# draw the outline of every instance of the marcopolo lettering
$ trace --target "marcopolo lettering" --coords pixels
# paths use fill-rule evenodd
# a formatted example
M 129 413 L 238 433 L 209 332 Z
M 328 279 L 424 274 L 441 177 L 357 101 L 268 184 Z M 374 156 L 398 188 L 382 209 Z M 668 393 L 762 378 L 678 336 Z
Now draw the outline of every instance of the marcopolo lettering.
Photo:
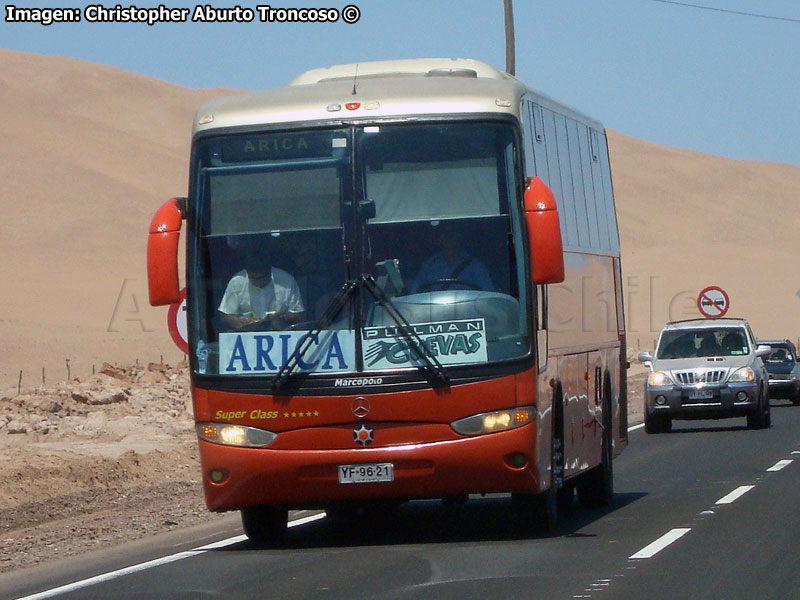
M 376 378 L 362 378 L 340 379 L 336 379 L 334 383 L 334 387 L 352 387 L 376 385 L 381 385 L 383 382 L 383 378 L 378 377 Z

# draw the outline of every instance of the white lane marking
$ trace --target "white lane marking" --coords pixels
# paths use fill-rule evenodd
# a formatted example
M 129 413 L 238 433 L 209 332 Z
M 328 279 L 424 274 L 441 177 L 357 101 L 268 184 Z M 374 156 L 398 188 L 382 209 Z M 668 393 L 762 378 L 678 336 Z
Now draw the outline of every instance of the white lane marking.
M 644 427 L 644 423 L 642 423 L 629 427 L 627 431 L 630 432 L 641 428 Z
M 792 460 L 781 460 L 767 470 L 769 472 L 775 472 L 779 471 L 787 466 L 793 462 Z
M 670 531 L 636 553 L 630 556 L 629 559 L 648 559 L 656 554 L 683 536 L 691 530 L 690 528 L 677 528 Z
M 288 523 L 288 527 L 292 527 L 299 526 L 315 521 L 325 518 L 327 516 L 325 512 L 320 513 L 316 514 L 310 516 L 295 520 Z
M 113 571 L 30 595 L 18 598 L 15 600 L 42 600 L 111 580 L 127 575 L 202 554 L 210 550 L 221 548 L 247 540 L 246 535 L 239 535 L 187 551 L 181 552 Z M 325 512 L 290 521 L 287 526 L 294 527 L 325 518 Z
M 728 504 L 732 503 L 755 487 L 755 485 L 745 485 L 737 488 L 722 498 L 716 501 L 716 505 L 723 504 Z
M 38 600 L 49 598 L 83 588 L 141 571 L 165 564 L 181 560 L 192 556 L 196 556 L 198 552 L 190 550 L 135 565 L 72 583 L 38 593 L 19 598 L 16 600 Z

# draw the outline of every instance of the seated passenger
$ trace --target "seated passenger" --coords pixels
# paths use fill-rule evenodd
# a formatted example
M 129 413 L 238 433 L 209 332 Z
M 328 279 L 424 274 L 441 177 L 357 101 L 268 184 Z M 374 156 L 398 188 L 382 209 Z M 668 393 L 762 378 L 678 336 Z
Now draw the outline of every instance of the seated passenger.
M 725 354 L 731 355 L 732 354 L 739 354 L 743 353 L 744 344 L 741 335 L 738 333 L 728 333 L 723 339 L 722 344 L 722 348 Z
M 263 238 L 257 242 L 245 245 L 243 250 L 246 254 L 243 261 L 245 268 L 233 276 L 227 286 L 218 310 L 224 324 L 233 329 L 238 329 L 257 322 L 262 322 L 270 329 L 283 329 L 299 320 L 304 310 L 298 285 L 293 276 L 283 270 L 273 266 L 270 239 Z
M 698 356 L 715 356 L 719 354 L 720 349 L 715 335 L 709 331 L 703 334 Z
M 412 293 L 456 289 L 468 289 L 488 291 L 494 291 L 495 289 L 488 271 L 485 266 L 480 260 L 469 255 L 463 248 L 462 231 L 455 225 L 442 222 L 436 228 L 436 236 L 440 251 L 425 261 L 422 265 L 413 281 L 411 288 Z
M 787 355 L 785 350 L 781 348 L 777 348 L 779 349 L 774 350 L 770 356 L 768 360 L 771 362 L 782 362 L 787 361 Z

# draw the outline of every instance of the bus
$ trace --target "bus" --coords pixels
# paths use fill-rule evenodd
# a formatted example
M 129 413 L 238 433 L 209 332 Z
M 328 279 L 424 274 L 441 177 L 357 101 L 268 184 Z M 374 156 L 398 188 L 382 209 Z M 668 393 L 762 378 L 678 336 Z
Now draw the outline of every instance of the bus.
M 154 215 L 147 244 L 150 304 L 167 305 L 179 301 L 178 240 L 186 220 L 186 305 L 193 402 L 206 504 L 211 511 L 240 510 L 246 536 L 262 543 L 285 533 L 289 509 L 316 508 L 342 516 L 372 504 L 392 504 L 415 499 L 467 500 L 470 495 L 509 494 L 523 521 L 552 530 L 564 501 L 607 506 L 613 498 L 613 460 L 627 445 L 626 355 L 619 240 L 605 130 L 600 123 L 480 61 L 464 59 L 419 59 L 342 65 L 307 71 L 281 89 L 212 99 L 198 108 L 193 129 L 188 197 L 170 199 Z

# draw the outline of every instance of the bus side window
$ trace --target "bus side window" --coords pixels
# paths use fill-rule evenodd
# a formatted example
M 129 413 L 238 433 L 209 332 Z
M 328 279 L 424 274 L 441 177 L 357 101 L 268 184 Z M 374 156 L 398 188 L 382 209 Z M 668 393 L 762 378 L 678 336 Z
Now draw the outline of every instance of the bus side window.
M 544 284 L 537 287 L 537 348 L 538 363 L 540 372 L 547 367 L 548 342 L 548 325 L 547 288 Z
M 533 176 L 537 173 L 534 151 L 532 141 L 533 135 L 534 125 L 531 112 L 533 105 L 530 101 L 526 101 L 523 106 L 523 134 L 525 165 L 525 175 L 527 179 Z

